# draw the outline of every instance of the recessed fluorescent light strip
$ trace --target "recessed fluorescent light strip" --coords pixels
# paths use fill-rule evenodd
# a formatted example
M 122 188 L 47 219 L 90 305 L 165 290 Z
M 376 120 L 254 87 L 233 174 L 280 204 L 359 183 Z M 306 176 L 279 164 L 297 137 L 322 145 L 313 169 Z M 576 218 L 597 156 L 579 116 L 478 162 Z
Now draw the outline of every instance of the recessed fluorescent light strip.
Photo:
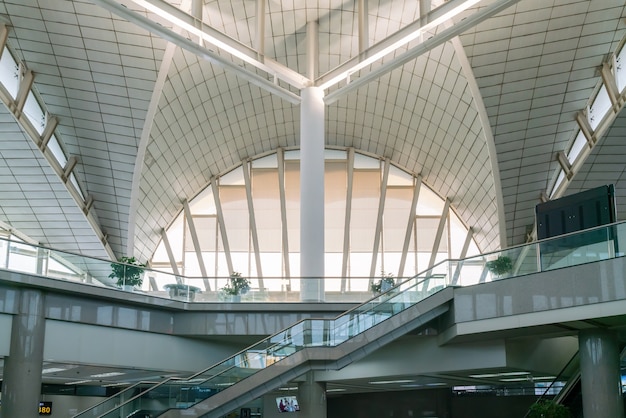
M 469 377 L 474 378 L 491 378 L 498 377 L 515 376 L 530 375 L 530 372 L 524 371 L 519 371 L 517 372 L 507 372 L 497 373 L 483 374 L 469 375 Z
M 298 74 L 296 78 L 296 72 L 290 76 L 289 71 L 280 71 L 265 64 L 254 57 L 206 32 L 202 28 L 204 25 L 202 21 L 161 0 L 129 0 L 136 4 L 152 12 L 171 23 L 199 37 L 213 46 L 223 50 L 247 63 L 252 65 L 273 76 L 281 78 L 288 83 L 297 88 L 301 89 L 305 87 L 306 79 Z M 240 48 L 247 48 L 243 43 Z M 239 41 L 232 39 L 233 44 Z M 227 36 L 219 33 L 226 38 Z M 254 53 L 257 51 L 249 50 Z
M 373 54 L 364 60 L 357 63 L 348 69 L 319 86 L 320 88 L 324 90 L 344 79 L 346 79 L 352 74 L 379 60 L 390 53 L 416 39 L 423 33 L 438 26 L 444 22 L 449 20 L 476 4 L 482 0 L 465 0 L 445 13 L 413 31 L 390 45 Z M 442 8 L 451 2 L 440 6 Z
M 122 372 L 106 372 L 108 373 L 103 373 L 91 375 L 90 377 L 95 378 L 102 378 L 118 376 L 126 374 Z
M 408 383 L 412 383 L 416 381 L 414 380 L 390 380 L 386 381 L 371 381 L 367 383 L 375 385 L 378 384 L 393 384 Z
M 87 380 L 82 380 L 71 382 L 66 382 L 65 385 L 76 385 L 86 383 L 94 381 L 89 379 Z

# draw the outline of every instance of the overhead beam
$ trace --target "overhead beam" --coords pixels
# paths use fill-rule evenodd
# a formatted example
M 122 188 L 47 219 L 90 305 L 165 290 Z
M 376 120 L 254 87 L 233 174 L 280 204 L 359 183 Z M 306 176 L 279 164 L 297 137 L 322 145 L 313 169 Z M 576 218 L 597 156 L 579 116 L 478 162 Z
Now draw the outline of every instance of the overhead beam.
M 325 96 L 325 104 L 332 104 L 347 94 L 374 80 L 414 59 L 419 56 L 424 54 L 470 29 L 480 23 L 520 1 L 521 0 L 498 0 L 490 5 L 476 10 L 472 15 L 466 17 L 462 20 L 441 31 L 414 47 L 383 64 L 370 72 L 356 79 L 352 77 L 350 82 L 346 85 L 326 95 Z M 326 74 L 316 81 L 316 85 L 327 88 L 334 85 L 341 80 L 345 78 L 340 73 L 336 77 Z M 349 74 L 354 74 L 347 63 L 340 67 Z M 370 50 L 378 46 L 374 46 L 365 52 L 370 56 Z M 413 25 L 417 25 L 414 30 L 419 27 L 419 22 L 415 21 Z M 441 8 L 437 8 L 428 14 L 437 12 Z M 396 34 L 392 36 L 400 36 Z M 351 66 L 354 67 L 354 62 Z
M 207 61 L 219 66 L 231 72 L 253 84 L 293 104 L 300 104 L 300 97 L 296 94 L 287 89 L 282 87 L 274 81 L 286 72 L 276 70 L 269 72 L 273 77 L 272 81 L 242 67 L 237 63 L 233 62 L 177 33 L 138 13 L 133 11 L 114 0 L 90 0 L 95 4 L 100 6 L 107 10 L 188 51 Z M 164 2 L 157 2 L 164 7 L 169 8 L 174 7 Z M 193 17 L 177 9 L 182 14 L 188 16 L 193 23 Z M 205 30 L 209 27 L 203 24 L 202 28 Z M 265 64 L 261 65 L 267 68 L 265 71 L 270 68 Z M 308 82 L 306 81 L 301 84 L 303 86 Z

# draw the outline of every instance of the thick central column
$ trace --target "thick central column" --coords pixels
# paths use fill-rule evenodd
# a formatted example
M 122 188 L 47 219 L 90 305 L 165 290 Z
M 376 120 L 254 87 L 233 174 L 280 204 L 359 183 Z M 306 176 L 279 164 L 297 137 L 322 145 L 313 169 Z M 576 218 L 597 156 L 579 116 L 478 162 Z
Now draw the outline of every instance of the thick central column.
M 307 302 L 324 301 L 324 147 L 324 117 L 325 107 L 323 99 L 323 91 L 316 87 L 308 87 L 301 92 L 301 130 L 300 135 L 301 141 L 300 194 L 300 227 L 301 231 L 300 242 L 301 301 Z
M 300 409 L 299 414 L 299 418 L 327 418 L 326 384 L 314 381 L 314 371 L 309 371 L 305 376 L 306 381 L 298 383 L 298 392 Z
M 615 334 L 607 330 L 599 329 L 579 331 L 579 348 L 580 358 L 583 411 L 585 417 L 599 417 L 624 418 L 624 406 L 622 401 L 620 367 L 620 356 L 617 338 Z
M 20 304 L 18 312 L 13 318 L 9 356 L 4 361 L 4 378 L 2 390 L 2 407 L 0 411 L 0 418 L 37 418 L 39 414 L 38 408 L 40 397 L 45 329 L 44 306 L 44 294 L 38 290 L 22 290 L 20 298 Z

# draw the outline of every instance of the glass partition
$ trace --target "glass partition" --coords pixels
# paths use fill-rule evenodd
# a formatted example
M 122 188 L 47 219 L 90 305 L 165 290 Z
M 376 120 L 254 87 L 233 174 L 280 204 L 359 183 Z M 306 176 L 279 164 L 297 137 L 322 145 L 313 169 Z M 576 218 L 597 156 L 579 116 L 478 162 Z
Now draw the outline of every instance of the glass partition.
M 118 406 L 106 413 L 98 416 L 115 417 L 143 409 L 160 413 L 172 408 L 186 408 L 205 399 L 270 366 L 309 347 L 335 347 L 400 313 L 448 286 L 468 286 L 498 280 L 512 279 L 527 274 L 602 260 L 625 255 L 619 248 L 620 238 L 625 234 L 626 223 L 618 223 L 508 249 L 461 260 L 447 260 L 412 278 L 405 280 L 334 319 L 308 319 L 299 322 L 223 361 L 186 379 L 169 379 L 152 386 L 146 383 L 136 387 L 132 398 L 124 400 L 125 392 L 120 393 L 113 403 Z M 299 364 L 297 359 L 284 364 L 284 372 Z M 93 416 L 87 411 L 79 417 Z

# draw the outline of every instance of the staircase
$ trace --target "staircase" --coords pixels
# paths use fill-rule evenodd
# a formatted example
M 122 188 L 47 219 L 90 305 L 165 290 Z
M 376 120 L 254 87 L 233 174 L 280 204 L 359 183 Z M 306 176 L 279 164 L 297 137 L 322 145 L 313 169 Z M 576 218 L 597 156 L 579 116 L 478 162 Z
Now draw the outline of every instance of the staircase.
M 148 416 L 165 418 L 174 417 L 220 417 L 281 386 L 311 370 L 322 369 L 339 369 L 362 358 L 395 339 L 426 324 L 448 310 L 448 303 L 453 297 L 452 289 L 439 286 L 429 287 L 433 276 L 418 276 L 407 281 L 332 320 L 324 319 L 309 319 L 301 321 L 221 362 L 186 379 L 168 379 L 155 384 L 144 382 L 133 386 L 98 405 L 75 416 L 75 418 L 100 417 L 139 417 Z M 442 277 L 438 276 L 436 281 L 441 282 Z

